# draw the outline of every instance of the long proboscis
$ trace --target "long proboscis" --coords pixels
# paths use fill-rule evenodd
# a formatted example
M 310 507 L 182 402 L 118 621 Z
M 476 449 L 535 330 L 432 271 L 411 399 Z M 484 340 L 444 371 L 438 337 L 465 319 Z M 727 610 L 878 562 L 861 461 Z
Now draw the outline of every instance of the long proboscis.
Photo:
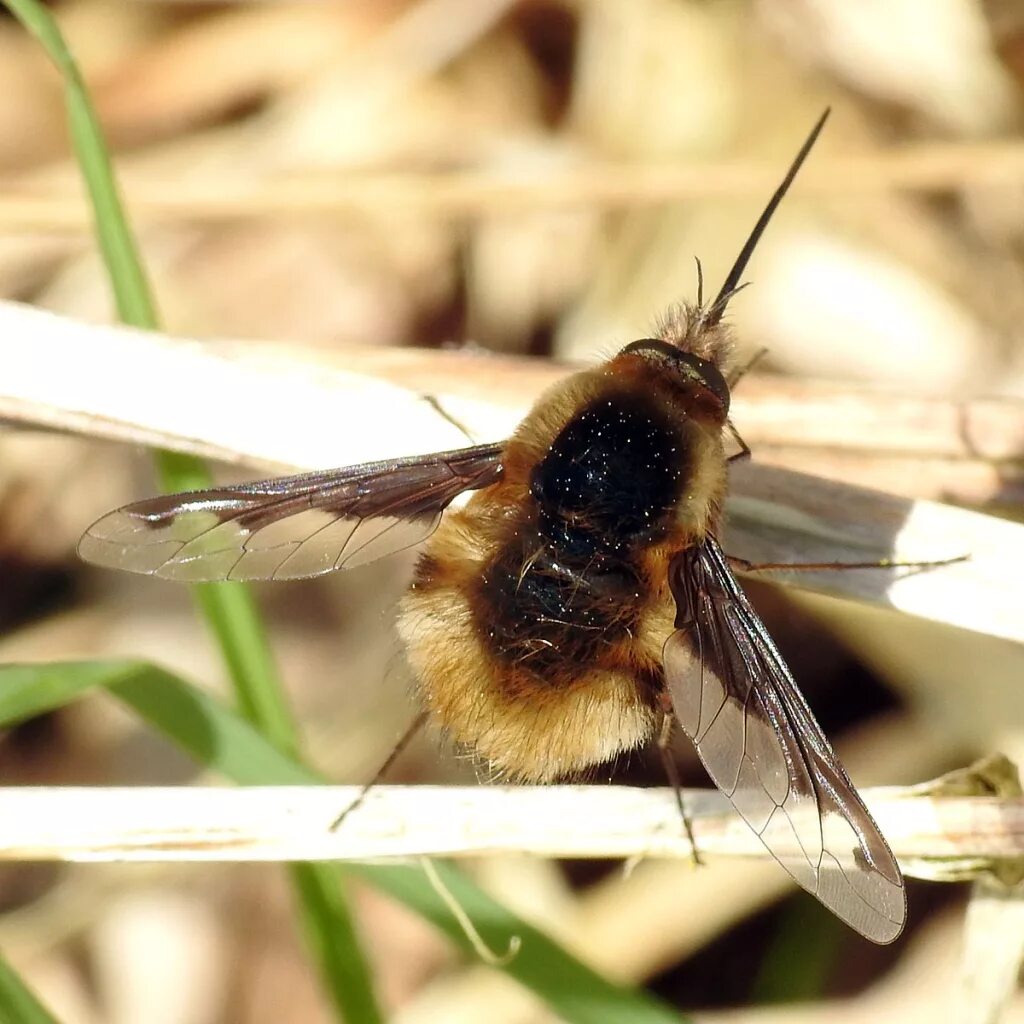
M 772 196 L 747 239 L 709 310 L 704 322 L 707 326 L 714 326 L 720 321 L 730 298 L 740 288 L 740 278 L 765 229 L 815 143 L 830 114 L 830 108 L 826 108 L 801 147 L 781 183 Z

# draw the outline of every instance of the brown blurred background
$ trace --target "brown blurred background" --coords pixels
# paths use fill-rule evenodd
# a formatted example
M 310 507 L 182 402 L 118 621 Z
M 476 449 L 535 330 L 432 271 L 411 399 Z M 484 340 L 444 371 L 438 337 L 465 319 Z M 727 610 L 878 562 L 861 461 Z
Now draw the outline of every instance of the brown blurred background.
M 753 285 L 731 305 L 742 354 L 769 347 L 762 371 L 949 397 L 1024 394 L 1024 8 L 1011 0 L 563 0 L 368 0 L 235 4 L 67 0 L 54 8 L 89 81 L 115 155 L 167 330 L 194 337 L 284 342 L 343 353 L 349 346 L 462 346 L 582 362 L 646 334 L 667 303 L 695 297 L 695 254 L 715 289 L 800 142 L 826 104 L 834 113 L 796 192 L 786 201 L 747 273 Z M 959 944 L 960 892 L 912 886 L 910 935 L 895 949 L 870 949 L 801 895 L 775 905 L 781 873 L 767 865 L 722 865 L 694 875 L 683 865 L 557 865 L 510 860 L 474 865 L 478 878 L 519 911 L 540 921 L 613 977 L 648 985 L 683 1009 L 710 1008 L 704 1019 L 836 1019 L 838 998 L 850 1019 L 934 1020 L 948 997 Z M 269 867 L 25 867 L 0 870 L 0 945 L 68 1024 L 287 1024 L 328 1020 L 293 926 L 281 872 Z M 144 454 L 64 438 L 10 433 L 0 436 L 0 660 L 142 655 L 223 689 L 222 672 L 181 587 L 85 569 L 72 556 L 77 535 L 98 513 L 154 489 Z M 1021 747 L 1021 723 L 1005 716 L 1000 695 L 1024 666 L 1017 648 L 751 585 L 771 630 L 856 778 L 870 784 L 919 781 L 992 749 Z M 290 692 L 307 727 L 309 757 L 339 782 L 368 779 L 414 712 L 390 617 L 412 561 L 400 556 L 341 579 L 260 589 Z M 59 78 L 16 22 L 0 19 L 0 298 L 26 301 L 80 320 L 109 320 L 112 308 L 69 156 Z M 362 889 L 356 903 L 386 1001 L 399 1021 L 538 1021 L 544 1014 L 509 982 L 460 965 L 442 940 L 402 909 Z M 109 702 L 95 698 L 0 736 L 4 783 L 186 783 L 194 769 Z M 426 735 L 398 763 L 393 781 L 474 781 L 474 769 Z M 641 754 L 601 775 L 639 784 L 663 784 L 655 762 Z M 706 784 L 690 752 L 678 751 L 688 784 Z M 800 1009 L 769 1010 L 772 1000 L 805 997 Z

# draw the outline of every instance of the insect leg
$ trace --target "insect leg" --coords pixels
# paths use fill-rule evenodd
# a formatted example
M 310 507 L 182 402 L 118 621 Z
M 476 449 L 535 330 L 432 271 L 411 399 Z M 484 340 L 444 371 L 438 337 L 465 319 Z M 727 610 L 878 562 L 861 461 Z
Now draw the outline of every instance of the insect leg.
M 738 382 L 764 357 L 768 354 L 769 349 L 762 347 L 744 364 L 734 370 L 729 376 L 727 381 L 730 391 L 735 388 Z M 737 430 L 732 421 L 727 419 L 726 426 L 734 439 L 740 446 L 741 451 L 728 457 L 728 462 L 738 461 L 750 457 L 751 450 Z
M 730 391 L 734 389 L 741 379 L 749 373 L 757 363 L 759 363 L 769 352 L 768 348 L 762 347 L 744 364 L 734 369 L 729 375 L 727 379 L 727 383 Z
M 861 562 L 800 562 L 796 563 L 778 562 L 754 562 L 740 557 L 726 554 L 726 558 L 732 568 L 742 572 L 755 572 L 775 570 L 808 571 L 820 571 L 862 569 L 890 569 L 903 568 L 923 570 L 940 567 L 965 561 L 971 557 L 967 554 L 944 559 L 920 561 L 904 561 L 885 559 Z
M 730 463 L 751 457 L 751 450 L 733 424 L 731 420 L 727 419 L 726 426 L 734 439 L 740 446 L 741 450 L 729 456 L 726 461 Z
M 423 394 L 419 397 L 444 419 L 459 430 L 467 439 L 471 445 L 476 444 L 476 440 L 465 425 L 457 418 L 446 410 L 436 396 L 429 394 Z
M 670 747 L 673 721 L 672 711 L 663 711 L 661 723 L 656 742 L 666 775 L 675 794 L 677 805 L 691 849 L 691 856 L 694 866 L 701 866 L 703 862 L 699 854 L 694 835 L 691 820 L 686 810 L 676 763 L 672 756 Z
M 331 831 L 337 830 L 349 814 L 362 804 L 370 790 L 380 782 L 409 744 L 419 730 L 426 722 L 428 715 L 427 711 L 421 711 L 402 735 L 381 766 L 375 773 L 372 779 L 363 786 L 356 797 L 338 816 L 329 827 Z

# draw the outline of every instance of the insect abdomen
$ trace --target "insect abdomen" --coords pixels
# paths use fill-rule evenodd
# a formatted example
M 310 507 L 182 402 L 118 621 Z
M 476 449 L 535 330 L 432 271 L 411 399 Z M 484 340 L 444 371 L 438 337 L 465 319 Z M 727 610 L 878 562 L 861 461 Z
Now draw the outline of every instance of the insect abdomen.
M 594 554 L 580 558 L 562 556 L 539 530 L 532 529 L 516 535 L 481 576 L 478 596 L 479 622 L 492 656 L 504 665 L 533 673 L 541 683 L 550 687 L 569 685 L 585 669 L 601 662 L 603 654 L 634 627 L 637 616 L 637 600 L 645 586 L 632 565 L 624 557 Z

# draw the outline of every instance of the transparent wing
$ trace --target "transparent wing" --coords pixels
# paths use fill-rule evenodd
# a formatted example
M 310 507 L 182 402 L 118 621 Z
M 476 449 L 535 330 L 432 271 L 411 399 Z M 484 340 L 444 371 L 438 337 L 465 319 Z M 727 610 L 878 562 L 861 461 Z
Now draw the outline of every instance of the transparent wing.
M 79 544 L 79 554 L 85 559 L 105 566 L 182 581 L 301 579 L 363 564 L 421 542 L 433 532 L 445 507 L 462 491 L 488 486 L 500 477 L 502 444 L 492 444 L 423 456 L 393 460 L 155 498 L 127 505 L 102 517 L 88 529 Z
M 704 543 L 677 554 L 670 569 L 670 585 L 677 604 L 676 628 L 664 649 L 665 675 L 676 716 L 694 744 L 711 778 L 795 881 L 862 935 L 879 943 L 893 942 L 903 928 L 907 909 L 903 880 L 894 857 L 828 742 L 766 630 L 737 583 L 717 542 L 709 536 Z

